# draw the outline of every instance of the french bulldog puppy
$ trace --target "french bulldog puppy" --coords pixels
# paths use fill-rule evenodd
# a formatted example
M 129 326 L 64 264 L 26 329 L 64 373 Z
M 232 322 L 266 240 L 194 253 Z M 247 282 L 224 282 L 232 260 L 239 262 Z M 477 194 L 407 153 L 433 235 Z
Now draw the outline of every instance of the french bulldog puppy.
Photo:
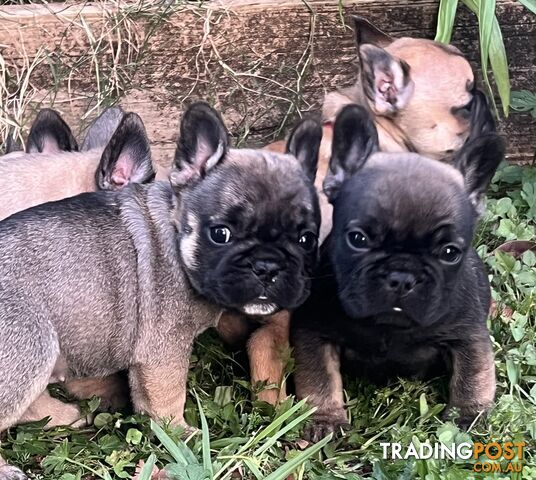
M 183 415 L 189 359 L 194 338 L 207 328 L 216 325 L 225 307 L 254 315 L 270 315 L 281 309 L 294 309 L 308 297 L 313 267 L 316 259 L 320 209 L 313 184 L 322 127 L 309 119 L 299 124 L 290 137 L 286 155 L 259 150 L 230 150 L 227 132 L 219 115 L 205 103 L 195 103 L 184 113 L 171 180 L 144 185 L 134 184 L 122 190 L 90 193 L 24 210 L 0 223 L 0 421 L 0 431 L 22 421 L 36 420 L 50 414 L 52 425 L 71 423 L 79 418 L 78 408 L 51 398 L 45 389 L 51 380 L 108 375 L 127 369 L 134 408 L 155 418 L 169 418 L 176 424 L 185 425 Z M 0 477 L 9 468 L 0 466 Z
M 332 147 L 333 123 L 338 112 L 347 104 L 359 104 L 368 110 L 377 128 L 380 150 L 387 152 L 415 152 L 434 159 L 450 161 L 468 138 L 473 127 L 475 98 L 480 91 L 476 88 L 474 75 L 470 64 L 456 47 L 442 44 L 428 39 L 404 37 L 396 39 L 382 31 L 364 18 L 353 16 L 348 20 L 353 23 L 360 70 L 354 85 L 331 92 L 325 96 L 322 108 L 323 132 L 316 183 L 321 204 L 322 218 L 320 241 L 324 239 L 331 229 L 332 206 L 323 192 L 323 182 L 328 170 Z M 284 142 L 276 142 L 265 148 L 281 152 L 284 148 Z
M 79 153 L 77 143 L 70 129 L 58 113 L 51 109 L 44 109 L 39 112 L 30 130 L 26 152 L 15 151 L 0 157 L 0 220 L 17 212 L 50 201 L 58 200 L 98 189 L 107 190 L 119 189 L 132 182 L 142 183 L 154 179 L 154 171 L 152 166 L 148 140 L 141 119 L 134 114 L 129 114 L 123 119 L 124 113 L 120 108 L 115 107 L 106 110 L 89 128 L 83 144 L 83 151 Z
M 426 378 L 445 372 L 450 374 L 449 409 L 458 409 L 460 425 L 467 426 L 478 413 L 489 408 L 494 399 L 495 385 L 494 358 L 486 322 L 490 304 L 490 290 L 484 266 L 471 243 L 486 189 L 505 152 L 504 141 L 486 124 L 481 125 L 483 133 L 466 143 L 457 155 L 453 166 L 412 153 L 379 153 L 377 129 L 365 108 L 353 105 L 345 107 L 336 119 L 330 168 L 324 182 L 324 190 L 334 208 L 332 232 L 322 246 L 320 265 L 315 272 L 312 293 L 308 301 L 293 314 L 290 333 L 296 362 L 295 382 L 297 395 L 317 407 L 312 428 L 305 434 L 315 441 L 348 422 L 344 406 L 341 369 L 379 383 L 398 377 Z
M 368 109 L 372 116 L 378 131 L 380 151 L 414 151 L 431 158 L 442 160 L 452 159 L 454 153 L 461 148 L 471 129 L 469 117 L 475 85 L 475 79 L 470 64 L 456 47 L 439 43 L 428 39 L 404 37 L 397 39 L 385 33 L 362 17 L 352 17 L 360 65 L 360 73 L 355 85 L 327 94 L 323 106 L 323 117 L 325 122 L 332 122 L 345 104 L 356 103 Z

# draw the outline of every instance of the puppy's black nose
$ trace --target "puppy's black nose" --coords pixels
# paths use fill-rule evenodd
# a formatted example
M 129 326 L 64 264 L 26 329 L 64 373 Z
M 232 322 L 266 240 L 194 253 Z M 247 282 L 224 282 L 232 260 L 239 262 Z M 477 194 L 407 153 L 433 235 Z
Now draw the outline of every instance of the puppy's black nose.
M 392 271 L 387 277 L 386 282 L 386 286 L 388 290 L 396 293 L 402 296 L 409 294 L 414 288 L 417 282 L 415 277 L 412 273 L 401 271 Z
M 267 260 L 257 260 L 252 264 L 253 271 L 261 280 L 268 281 L 273 281 L 277 276 L 279 272 L 279 265 L 275 262 Z

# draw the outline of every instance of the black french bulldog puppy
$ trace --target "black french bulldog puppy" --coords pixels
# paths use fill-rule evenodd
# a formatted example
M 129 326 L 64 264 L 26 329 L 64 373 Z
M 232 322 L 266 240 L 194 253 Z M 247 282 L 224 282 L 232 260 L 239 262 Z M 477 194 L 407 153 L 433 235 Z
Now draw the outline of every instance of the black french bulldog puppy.
M 442 372 L 450 373 L 450 408 L 455 407 L 459 413 L 458 422 L 467 426 L 478 413 L 489 408 L 494 399 L 495 387 L 494 357 L 486 323 L 490 302 L 490 289 L 483 264 L 471 244 L 485 191 L 505 151 L 504 141 L 493 131 L 493 121 L 483 123 L 481 136 L 472 137 L 459 153 L 452 166 L 411 153 L 379 153 L 376 129 L 367 112 L 359 106 L 351 105 L 343 109 L 335 122 L 332 158 L 323 188 L 334 208 L 332 232 L 322 246 L 320 267 L 316 271 L 311 297 L 292 317 L 291 334 L 296 364 L 295 382 L 297 395 L 317 407 L 313 424 L 305 435 L 315 441 L 347 423 L 341 369 L 379 383 L 398 377 L 428 378 Z

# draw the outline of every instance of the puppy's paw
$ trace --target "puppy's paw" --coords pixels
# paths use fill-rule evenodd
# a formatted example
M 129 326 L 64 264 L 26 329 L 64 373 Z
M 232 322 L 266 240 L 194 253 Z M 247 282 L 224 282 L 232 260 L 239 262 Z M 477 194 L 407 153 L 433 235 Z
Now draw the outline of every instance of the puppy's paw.
M 77 428 L 77 429 L 86 427 L 92 425 L 93 425 L 94 420 L 96 415 L 92 414 L 88 414 L 88 415 L 82 417 L 78 420 L 71 424 L 69 425 L 73 428 Z
M 350 425 L 347 419 L 345 410 L 334 414 L 317 414 L 313 416 L 312 421 L 304 430 L 303 438 L 311 442 L 316 443 L 331 433 L 338 433 L 341 429 L 345 430 L 349 429 Z
M 284 386 L 281 388 L 265 388 L 257 394 L 257 398 L 259 401 L 263 401 L 270 404 L 274 406 L 284 401 L 287 397 L 286 390 Z
M 488 408 L 476 406 L 474 407 L 459 407 L 449 406 L 445 411 L 442 416 L 442 420 L 447 421 L 451 421 L 455 423 L 461 430 L 469 430 L 469 429 L 478 416 L 483 414 Z
M 200 433 L 202 431 L 197 428 L 189 425 L 183 418 L 179 417 L 172 418 L 169 424 L 174 427 L 181 428 L 183 429 L 182 436 L 184 438 Z
M 28 480 L 28 478 L 19 468 L 12 466 L 8 465 L 0 466 L 0 480 Z

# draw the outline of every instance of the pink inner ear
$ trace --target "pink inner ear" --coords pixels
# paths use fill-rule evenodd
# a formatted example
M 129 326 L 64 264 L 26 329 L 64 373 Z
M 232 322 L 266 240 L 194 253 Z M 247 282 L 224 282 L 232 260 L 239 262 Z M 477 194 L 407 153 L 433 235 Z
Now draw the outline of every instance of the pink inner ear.
M 111 182 L 115 185 L 119 187 L 123 187 L 129 184 L 132 174 L 132 170 L 133 162 L 129 155 L 122 153 L 119 157 L 113 169 L 111 177 Z
M 398 91 L 393 79 L 392 75 L 387 74 L 384 72 L 377 72 L 375 80 L 376 82 L 376 89 L 382 96 L 385 101 L 392 105 L 396 104 L 396 96 Z
M 55 153 L 59 153 L 61 150 L 56 140 L 50 136 L 46 135 L 43 140 L 42 151 L 42 153 L 52 154 Z

